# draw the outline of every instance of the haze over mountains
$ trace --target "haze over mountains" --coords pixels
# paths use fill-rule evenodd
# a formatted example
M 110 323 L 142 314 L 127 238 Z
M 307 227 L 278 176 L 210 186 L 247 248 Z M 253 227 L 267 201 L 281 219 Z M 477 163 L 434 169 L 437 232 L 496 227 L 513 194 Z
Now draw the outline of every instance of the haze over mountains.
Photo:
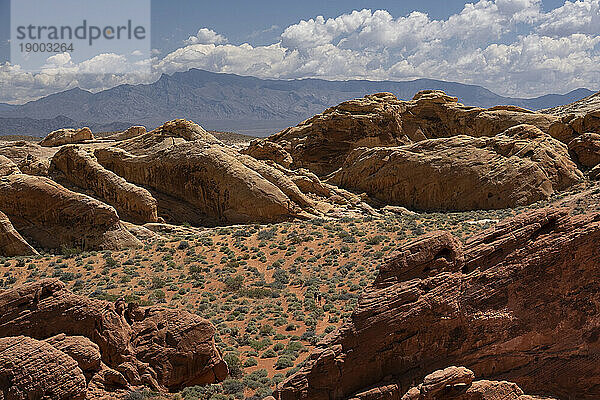
M 163 76 L 153 84 L 121 85 L 95 94 L 78 88 L 55 94 L 21 105 L 0 104 L 0 135 L 20 134 L 42 136 L 53 130 L 65 127 L 89 126 L 93 131 L 112 131 L 125 129 L 132 125 L 143 125 L 151 129 L 170 119 L 179 118 L 191 119 L 207 129 L 233 131 L 260 136 L 265 136 L 294 125 L 340 102 L 373 93 L 387 91 L 394 93 L 398 98 L 409 99 L 418 91 L 428 89 L 439 89 L 458 98 L 464 104 L 488 107 L 500 104 L 509 104 L 536 110 L 569 103 L 595 93 L 587 89 L 578 89 L 563 95 L 554 94 L 528 99 L 502 97 L 480 86 L 426 79 L 402 82 L 348 81 L 328 81 L 317 79 L 287 80 L 267 80 L 230 74 L 219 74 L 196 69 Z

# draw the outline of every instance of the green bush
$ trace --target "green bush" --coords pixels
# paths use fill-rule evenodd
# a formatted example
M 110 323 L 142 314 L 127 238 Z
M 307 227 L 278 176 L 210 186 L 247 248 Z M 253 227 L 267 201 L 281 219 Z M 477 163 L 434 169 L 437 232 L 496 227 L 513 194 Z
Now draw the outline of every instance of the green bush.
M 251 366 L 256 366 L 258 363 L 256 359 L 252 358 L 247 358 L 244 363 L 243 366 L 244 368 L 253 367 Z
M 289 368 L 294 366 L 294 362 L 292 357 L 288 355 L 284 355 L 280 357 L 279 357 L 275 365 L 276 370 L 277 369 L 282 369 Z
M 243 382 L 238 380 L 232 379 L 226 379 L 226 380 L 222 382 L 223 392 L 226 394 L 234 394 L 242 393 L 243 395 L 244 388 L 245 386 Z
M 241 377 L 243 374 L 241 361 L 237 355 L 233 353 L 227 353 L 223 358 L 224 360 L 227 364 L 229 369 L 230 375 L 230 376 L 235 377 Z

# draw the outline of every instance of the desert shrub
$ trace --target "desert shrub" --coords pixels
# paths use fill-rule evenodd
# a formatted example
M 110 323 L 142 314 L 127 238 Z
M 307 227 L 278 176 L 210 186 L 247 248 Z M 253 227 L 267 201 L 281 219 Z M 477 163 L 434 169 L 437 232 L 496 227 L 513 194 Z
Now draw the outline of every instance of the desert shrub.
M 211 384 L 212 385 L 200 386 L 196 386 L 184 388 L 181 393 L 184 400 L 207 400 L 216 399 L 216 395 L 223 393 L 223 389 L 221 385 Z
M 285 354 L 278 358 L 275 364 L 275 369 L 282 369 L 289 368 L 294 366 L 294 362 L 293 358 L 289 355 Z
M 280 268 L 277 268 L 273 273 L 273 278 L 275 282 L 279 282 L 283 285 L 287 285 L 289 282 L 289 277 L 288 273 L 284 270 Z
M 226 290 L 231 291 L 238 291 L 242 288 L 244 281 L 244 277 L 240 275 L 239 275 L 232 277 L 228 277 L 225 281 Z
M 260 230 L 257 235 L 257 238 L 260 240 L 270 240 L 274 238 L 278 229 L 274 228 L 273 229 L 267 230 Z
M 271 325 L 267 324 L 263 325 L 262 325 L 259 331 L 260 335 L 265 336 L 270 336 L 274 334 L 275 333 L 275 329 Z
M 234 395 L 238 393 L 243 393 L 245 385 L 242 381 L 233 379 L 226 379 L 226 380 L 222 382 L 223 392 L 226 394 L 232 394 Z
M 258 364 L 257 360 L 251 357 L 246 359 L 243 365 L 244 368 L 246 368 L 250 367 L 255 366 Z
M 223 358 L 226 363 L 227 363 L 230 373 L 231 376 L 237 378 L 241 377 L 243 374 L 241 367 L 242 367 L 242 364 L 239 358 L 236 354 L 232 353 L 226 353 Z
M 267 349 L 261 356 L 261 358 L 272 358 L 277 356 L 277 353 L 272 349 Z

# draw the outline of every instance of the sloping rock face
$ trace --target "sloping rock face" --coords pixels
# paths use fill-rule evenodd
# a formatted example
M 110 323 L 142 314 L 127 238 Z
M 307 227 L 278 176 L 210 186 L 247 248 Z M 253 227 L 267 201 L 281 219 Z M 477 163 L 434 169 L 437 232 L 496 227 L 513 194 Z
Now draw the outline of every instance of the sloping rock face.
M 87 196 L 70 191 L 50 179 L 22 174 L 14 174 L 0 178 L 0 208 L 8 217 L 19 233 L 40 247 L 48 249 L 59 249 L 63 246 L 85 250 L 116 249 L 142 244 L 122 226 L 114 208 Z
M 403 247 L 381 270 L 373 285 L 364 292 L 349 322 L 326 338 L 309 357 L 302 369 L 283 383 L 280 392 L 282 400 L 297 399 L 326 400 L 347 399 L 371 387 L 394 383 L 403 394 L 416 382 L 421 382 L 430 371 L 453 365 L 463 365 L 483 379 L 506 380 L 514 382 L 526 392 L 567 399 L 596 399 L 600 397 L 598 353 L 600 327 L 597 304 L 600 300 L 600 246 L 600 213 L 569 216 L 568 209 L 538 209 L 506 220 L 468 241 L 464 246 L 448 232 L 435 232 Z
M 85 377 L 75 361 L 69 356 L 47 343 L 22 336 L 0 338 L 0 398 L 11 400 L 47 399 L 56 400 L 85 400 L 86 388 Z
M 124 388 L 144 385 L 160 391 L 177 390 L 189 384 L 215 383 L 224 380 L 228 373 L 227 367 L 215 345 L 214 338 L 215 329 L 210 322 L 188 312 L 155 308 L 140 308 L 133 304 L 128 305 L 121 301 L 114 303 L 89 299 L 69 292 L 63 283 L 55 279 L 47 279 L 0 292 L 0 337 L 7 337 L 26 332 L 29 336 L 38 340 L 47 339 L 46 344 L 60 350 L 77 361 L 82 369 L 91 373 L 89 380 L 94 392 L 116 387 Z M 101 358 L 98 368 L 98 352 Z
M 0 212 L 0 256 L 9 257 L 18 256 L 35 255 L 39 253 L 16 231 L 8 218 L 4 213 Z
M 44 340 L 45 342 L 51 345 L 55 348 L 67 354 L 76 361 L 81 370 L 86 371 L 98 371 L 101 367 L 101 355 L 98 344 L 97 345 L 87 338 L 82 336 L 68 336 L 63 333 Z
M 362 192 L 387 203 L 422 210 L 457 210 L 496 209 L 526 205 L 547 198 L 555 192 L 567 188 L 579 180 L 582 175 L 570 158 L 565 145 L 532 125 L 519 125 L 493 137 L 476 138 L 464 135 L 438 139 L 424 140 L 411 145 L 384 148 L 356 149 L 347 159 L 340 169 L 333 174 L 328 182 L 350 190 Z
M 585 167 L 592 168 L 599 164 L 600 164 L 600 134 L 590 133 L 585 133 L 572 140 L 569 144 L 569 150 L 574 154 L 577 161 Z
M 412 101 L 400 101 L 390 93 L 380 93 L 345 102 L 305 121 L 295 127 L 289 128 L 266 139 L 283 147 L 293 157 L 293 166 L 306 168 L 319 175 L 329 174 L 339 168 L 352 150 L 361 147 L 397 146 L 427 139 L 465 135 L 477 137 L 496 135 L 511 127 L 521 124 L 532 124 L 547 133 L 552 125 L 559 122 L 559 118 L 551 115 L 538 113 L 512 106 L 502 106 L 486 109 L 465 106 L 459 103 L 457 98 L 451 97 L 440 91 L 424 91 L 416 94 Z
M 80 188 L 91 190 L 94 196 L 115 207 L 120 217 L 140 224 L 158 221 L 157 208 L 157 202 L 147 190 L 128 182 L 123 178 L 106 169 L 99 164 L 94 156 L 76 145 L 62 147 L 52 159 L 51 168 L 60 172 L 69 181 Z
M 80 143 L 87 140 L 93 140 L 94 137 L 90 129 L 86 127 L 77 130 L 73 129 L 62 129 L 52 132 L 42 140 L 39 144 L 44 147 L 54 147 L 63 145 L 70 144 Z
M 100 149 L 94 152 L 100 164 L 131 182 L 152 189 L 186 204 L 194 210 L 196 215 L 221 223 L 240 223 L 281 221 L 297 216 L 301 210 L 283 191 L 257 171 L 246 166 L 239 158 L 246 157 L 218 146 L 213 146 L 200 141 L 177 144 L 169 149 L 143 156 L 137 156 L 116 148 Z M 168 219 L 178 222 L 197 222 L 181 218 L 181 213 L 175 211 Z M 182 218 L 188 218 L 192 212 Z M 271 168 L 264 164 L 265 169 Z

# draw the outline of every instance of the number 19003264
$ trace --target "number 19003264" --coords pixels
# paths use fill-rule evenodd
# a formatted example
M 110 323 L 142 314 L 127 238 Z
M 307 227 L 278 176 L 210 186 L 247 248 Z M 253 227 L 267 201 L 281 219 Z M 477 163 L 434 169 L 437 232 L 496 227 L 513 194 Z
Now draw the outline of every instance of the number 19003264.
M 35 42 L 31 43 L 20 43 L 20 52 L 39 52 L 43 53 L 46 52 L 51 53 L 74 52 L 73 43 L 60 43 L 56 42 L 40 43 Z

